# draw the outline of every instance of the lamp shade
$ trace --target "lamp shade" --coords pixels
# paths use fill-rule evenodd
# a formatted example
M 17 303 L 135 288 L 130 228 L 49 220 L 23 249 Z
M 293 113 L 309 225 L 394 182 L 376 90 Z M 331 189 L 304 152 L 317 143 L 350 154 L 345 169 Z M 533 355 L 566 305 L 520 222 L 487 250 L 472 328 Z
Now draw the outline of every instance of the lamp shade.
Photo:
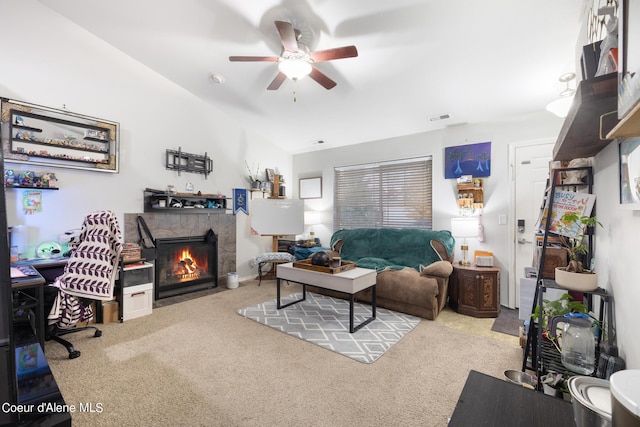
M 305 211 L 304 214 L 304 221 L 305 225 L 317 225 L 321 224 L 322 220 L 321 216 L 321 212 L 317 211 Z
M 477 217 L 461 217 L 457 218 L 451 218 L 451 232 L 454 237 L 465 238 L 478 237 L 479 221 Z
M 550 103 L 546 106 L 546 110 L 554 114 L 559 117 L 564 118 L 566 117 L 572 105 L 574 97 L 572 96 L 564 96 Z

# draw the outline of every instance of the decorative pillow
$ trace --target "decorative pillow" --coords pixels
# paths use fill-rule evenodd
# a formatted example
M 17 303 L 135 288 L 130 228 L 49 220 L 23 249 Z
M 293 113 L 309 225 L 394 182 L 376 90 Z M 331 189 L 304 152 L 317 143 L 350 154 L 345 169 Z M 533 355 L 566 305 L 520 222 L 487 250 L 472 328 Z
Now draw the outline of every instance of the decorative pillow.
M 437 261 L 427 266 L 420 266 L 420 274 L 423 276 L 435 276 L 446 277 L 450 276 L 453 270 L 453 267 L 451 263 L 447 261 Z

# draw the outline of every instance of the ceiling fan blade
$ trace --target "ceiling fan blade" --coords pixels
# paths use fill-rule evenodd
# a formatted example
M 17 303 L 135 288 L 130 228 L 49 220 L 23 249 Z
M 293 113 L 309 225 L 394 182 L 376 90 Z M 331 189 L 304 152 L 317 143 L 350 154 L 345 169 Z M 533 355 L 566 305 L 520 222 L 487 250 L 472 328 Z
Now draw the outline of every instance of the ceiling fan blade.
M 356 57 L 359 55 L 355 46 L 344 46 L 346 47 L 335 48 L 313 52 L 310 55 L 314 62 L 319 62 L 345 58 Z
M 277 57 L 255 56 L 230 56 L 229 59 L 232 62 L 277 62 L 279 58 Z
M 282 21 L 275 21 L 275 24 L 280 36 L 284 49 L 291 52 L 298 52 L 299 48 L 296 38 L 294 29 L 291 23 Z
M 329 90 L 336 86 L 338 84 L 327 76 L 314 67 L 312 67 L 312 71 L 310 72 L 309 77 L 316 81 L 326 89 Z
M 280 72 L 278 74 L 270 84 L 267 88 L 267 90 L 277 90 L 287 78 L 287 77 L 284 73 Z

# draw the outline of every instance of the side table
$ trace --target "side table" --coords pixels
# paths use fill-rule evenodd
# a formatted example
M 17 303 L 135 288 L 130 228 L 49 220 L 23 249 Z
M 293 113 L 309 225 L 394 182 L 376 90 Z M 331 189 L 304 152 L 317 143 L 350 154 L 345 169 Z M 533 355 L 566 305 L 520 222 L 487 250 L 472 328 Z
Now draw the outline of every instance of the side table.
M 479 267 L 472 265 L 466 266 L 454 264 L 453 271 L 449 279 L 449 303 L 452 308 L 459 313 L 481 318 L 496 317 L 499 315 L 500 309 L 499 299 L 500 287 L 499 277 L 500 269 L 496 267 Z

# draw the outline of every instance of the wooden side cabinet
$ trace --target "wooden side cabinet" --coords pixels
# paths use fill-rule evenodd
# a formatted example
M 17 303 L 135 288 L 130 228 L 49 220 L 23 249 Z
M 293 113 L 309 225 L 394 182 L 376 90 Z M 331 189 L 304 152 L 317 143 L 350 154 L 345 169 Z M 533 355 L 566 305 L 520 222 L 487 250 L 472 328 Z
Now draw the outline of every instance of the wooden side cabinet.
M 454 265 L 453 273 L 450 277 L 449 284 L 450 298 L 449 303 L 452 308 L 459 313 L 481 318 L 498 317 L 500 310 L 499 297 L 500 287 L 499 278 L 500 269 L 495 267 L 483 267 Z

